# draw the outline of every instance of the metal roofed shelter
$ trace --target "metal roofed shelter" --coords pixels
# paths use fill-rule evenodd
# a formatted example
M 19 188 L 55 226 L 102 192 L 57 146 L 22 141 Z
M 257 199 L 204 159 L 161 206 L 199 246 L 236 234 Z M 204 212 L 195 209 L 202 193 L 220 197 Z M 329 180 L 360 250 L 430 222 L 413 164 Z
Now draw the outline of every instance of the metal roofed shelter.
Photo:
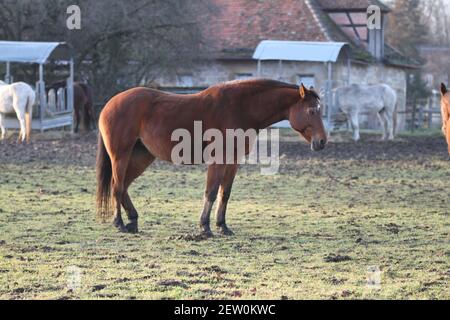
M 14 82 L 11 73 L 11 63 L 34 64 L 39 64 L 39 79 L 36 85 L 36 96 L 38 104 L 38 119 L 33 119 L 32 124 L 32 128 L 42 131 L 53 128 L 68 126 L 72 126 L 74 95 L 73 90 L 74 66 L 71 48 L 65 42 L 33 42 L 11 41 L 0 41 L 0 63 L 6 63 L 6 69 L 5 82 L 10 83 Z M 57 94 L 57 104 L 58 108 L 52 112 L 47 111 L 48 103 L 48 99 L 45 88 L 44 73 L 44 65 L 50 61 L 55 63 L 68 66 L 70 70 L 70 76 L 66 79 L 67 85 L 67 89 Z M 18 122 L 7 118 L 5 124 L 7 128 L 18 128 Z
M 258 61 L 258 67 L 257 74 L 261 77 L 262 61 L 279 61 L 278 71 L 281 76 L 282 65 L 282 61 L 312 62 L 322 62 L 326 64 L 328 69 L 328 76 L 325 87 L 327 111 L 326 115 L 328 124 L 331 124 L 332 96 L 332 86 L 333 64 L 337 62 L 342 51 L 346 54 L 346 58 L 348 73 L 347 83 L 351 83 L 351 66 L 350 47 L 347 43 L 339 42 L 317 42 L 295 41 L 285 41 L 263 40 L 257 47 L 252 58 Z

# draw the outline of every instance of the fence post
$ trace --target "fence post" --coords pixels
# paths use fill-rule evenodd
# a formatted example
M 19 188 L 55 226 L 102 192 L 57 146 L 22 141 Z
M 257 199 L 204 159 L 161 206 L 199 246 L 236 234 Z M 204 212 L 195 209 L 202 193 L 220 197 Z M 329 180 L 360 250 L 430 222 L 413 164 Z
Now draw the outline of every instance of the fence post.
M 430 97 L 428 100 L 428 129 L 430 130 L 432 127 L 433 114 L 432 109 L 432 102 Z
M 412 118 L 411 123 L 411 132 L 414 132 L 415 130 L 416 113 L 416 100 L 414 97 L 413 102 Z
M 424 109 L 423 105 L 419 105 L 418 110 L 418 129 L 423 129 L 424 121 Z
M 44 78 L 44 66 L 43 64 L 39 64 L 39 92 L 40 112 L 40 129 L 42 133 L 44 130 L 44 124 L 43 126 L 45 115 L 46 115 L 47 101 Z

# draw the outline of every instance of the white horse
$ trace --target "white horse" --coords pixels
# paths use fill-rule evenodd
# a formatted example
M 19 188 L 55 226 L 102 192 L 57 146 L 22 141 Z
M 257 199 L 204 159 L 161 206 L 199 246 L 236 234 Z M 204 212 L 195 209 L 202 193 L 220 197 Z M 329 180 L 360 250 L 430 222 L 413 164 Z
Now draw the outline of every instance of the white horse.
M 28 84 L 21 82 L 14 83 L 10 85 L 0 80 L 0 118 L 1 140 L 5 138 L 6 131 L 3 123 L 5 114 L 10 114 L 15 112 L 20 124 L 20 128 L 19 141 L 29 140 L 31 132 L 32 111 L 36 96 L 35 91 Z
M 377 112 L 380 121 L 383 129 L 383 140 L 394 140 L 394 118 L 397 101 L 397 95 L 394 89 L 385 84 L 371 85 L 365 85 L 353 84 L 351 85 L 337 88 L 333 90 L 334 100 L 334 105 L 342 110 L 347 116 L 351 123 L 353 131 L 353 138 L 356 142 L 360 139 L 359 128 L 359 113 L 373 111 Z

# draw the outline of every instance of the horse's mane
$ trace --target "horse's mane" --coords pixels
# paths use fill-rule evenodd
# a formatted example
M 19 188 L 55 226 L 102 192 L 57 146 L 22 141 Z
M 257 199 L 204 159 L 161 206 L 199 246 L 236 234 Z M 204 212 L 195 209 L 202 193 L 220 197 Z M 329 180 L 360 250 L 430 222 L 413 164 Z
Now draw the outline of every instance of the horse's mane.
M 252 88 L 258 91 L 264 91 L 269 89 L 280 88 L 292 89 L 299 90 L 299 86 L 294 84 L 287 83 L 275 80 L 269 79 L 248 79 L 244 80 L 235 80 L 226 82 L 213 86 L 205 91 L 214 90 L 232 89 L 236 88 L 237 89 L 245 87 L 246 88 Z M 320 99 L 319 95 L 313 90 L 307 91 L 316 98 Z
M 280 81 L 269 79 L 247 79 L 243 80 L 234 80 L 218 84 L 212 87 L 220 88 L 239 87 L 253 87 L 257 89 L 272 88 L 284 88 L 299 89 L 299 86 L 297 85 L 286 83 Z

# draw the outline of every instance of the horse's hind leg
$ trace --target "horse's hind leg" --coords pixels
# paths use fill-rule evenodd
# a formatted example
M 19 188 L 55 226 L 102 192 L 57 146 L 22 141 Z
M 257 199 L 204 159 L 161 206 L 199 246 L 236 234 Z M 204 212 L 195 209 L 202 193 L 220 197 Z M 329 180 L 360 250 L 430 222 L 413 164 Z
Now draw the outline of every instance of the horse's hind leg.
M 27 133 L 25 119 L 25 114 L 18 114 L 18 118 L 20 125 L 20 131 L 19 135 L 18 142 L 24 142 L 26 139 L 26 131 Z
M 75 127 L 74 130 L 75 133 L 78 133 L 79 129 L 79 125 L 81 120 L 81 114 L 80 116 L 81 109 L 79 105 L 75 105 L 74 108 Z
M 124 187 L 124 192 L 122 200 L 122 204 L 127 213 L 127 216 L 130 222 L 126 227 L 127 231 L 133 233 L 138 233 L 138 214 L 132 202 L 128 193 L 128 189 L 132 182 L 144 172 L 145 170 L 155 159 L 153 155 L 149 153 L 147 149 L 138 142 L 134 148 L 127 169 Z
M 227 204 L 231 194 L 232 185 L 235 177 L 238 170 L 239 165 L 235 164 L 227 165 L 224 176 L 220 185 L 219 194 L 219 203 L 217 209 L 216 215 L 217 219 L 216 221 L 216 225 L 222 234 L 227 235 L 233 235 L 233 233 L 227 226 L 225 216 L 226 214 Z
M 94 130 L 98 129 L 96 127 L 96 119 L 95 114 L 94 107 L 92 103 L 88 102 L 85 106 L 85 108 L 87 108 L 89 116 L 89 128 Z
M 122 200 L 122 204 L 126 211 L 127 215 L 128 218 L 130 222 L 125 226 L 127 232 L 133 233 L 137 233 L 138 231 L 138 215 L 137 211 L 134 206 L 127 191 L 125 191 Z
M 125 191 L 125 178 L 129 160 L 129 156 L 122 156 L 121 158 L 111 159 L 112 167 L 112 194 L 114 201 L 115 209 L 115 213 L 114 217 L 113 224 L 119 231 L 124 232 L 128 232 L 123 222 L 121 214 L 121 206 L 123 198 Z
M 384 113 L 384 117 L 387 125 L 388 137 L 389 140 L 394 140 L 394 112 L 389 110 L 386 110 Z
M 388 137 L 388 124 L 386 120 L 386 114 L 385 109 L 383 109 L 378 112 L 378 117 L 382 127 L 383 133 L 383 135 L 382 140 L 386 140 Z

